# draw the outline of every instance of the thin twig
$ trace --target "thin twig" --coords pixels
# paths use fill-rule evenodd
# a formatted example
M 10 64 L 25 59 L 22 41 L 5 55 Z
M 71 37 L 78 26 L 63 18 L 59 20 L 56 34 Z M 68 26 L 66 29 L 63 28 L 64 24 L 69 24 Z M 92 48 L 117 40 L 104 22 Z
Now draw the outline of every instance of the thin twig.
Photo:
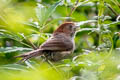
M 73 7 L 68 15 L 69 18 L 76 9 L 79 2 L 79 0 L 76 0 L 76 3 L 74 5 L 74 7 Z
M 51 61 L 47 60 L 45 61 L 49 64 L 51 64 L 49 65 L 59 73 L 58 69 L 57 69 Z
M 25 40 L 31 45 L 34 50 L 39 49 L 28 39 Z
M 51 61 L 47 60 L 46 61 L 49 65 L 50 63 L 51 68 L 54 68 L 52 69 L 57 70 L 55 71 L 59 73 L 58 74 L 62 77 L 63 76 L 57 68 L 55 65 L 54 67 L 54 65 Z
M 117 16 L 120 15 L 108 4 L 106 4 L 109 9 Z
M 111 0 L 112 2 L 120 8 L 120 5 L 118 1 L 116 0 Z
M 39 49 L 28 39 L 26 39 L 28 38 L 23 35 L 25 34 L 21 34 L 22 37 L 31 45 L 34 50 Z

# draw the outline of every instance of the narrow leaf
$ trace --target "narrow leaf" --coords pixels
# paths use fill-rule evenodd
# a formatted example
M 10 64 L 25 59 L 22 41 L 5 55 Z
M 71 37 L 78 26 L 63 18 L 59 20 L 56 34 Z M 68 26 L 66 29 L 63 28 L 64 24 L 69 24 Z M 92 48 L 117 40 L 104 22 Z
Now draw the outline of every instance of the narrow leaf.
M 88 23 L 93 23 L 98 21 L 96 20 L 88 20 L 86 21 L 76 22 L 75 24 L 76 26 L 80 26 Z
M 4 47 L 6 48 L 2 47 L 0 48 L 0 52 L 7 53 L 15 52 L 20 51 L 31 51 L 33 49 L 29 48 L 17 47 Z
M 55 10 L 57 7 L 61 2 L 62 1 L 59 1 L 54 4 L 49 8 L 48 9 L 46 13 L 46 17 L 45 20 L 49 18 Z
M 59 1 L 57 2 L 47 9 L 42 5 L 40 4 L 38 4 L 38 7 L 36 9 L 36 14 L 39 20 L 40 24 L 40 26 L 43 26 L 45 23 L 55 10 L 61 1 Z
M 45 17 L 46 13 L 46 7 L 41 4 L 38 4 L 38 7 L 36 9 L 36 15 L 39 21 L 40 27 L 43 23 L 43 21 Z
M 26 71 L 27 69 L 27 67 L 19 64 L 6 64 L 8 65 L 4 65 L 0 67 L 2 69 L 14 70 L 21 71 Z
M 96 28 L 84 28 L 79 30 L 76 32 L 87 31 L 96 31 L 98 29 Z

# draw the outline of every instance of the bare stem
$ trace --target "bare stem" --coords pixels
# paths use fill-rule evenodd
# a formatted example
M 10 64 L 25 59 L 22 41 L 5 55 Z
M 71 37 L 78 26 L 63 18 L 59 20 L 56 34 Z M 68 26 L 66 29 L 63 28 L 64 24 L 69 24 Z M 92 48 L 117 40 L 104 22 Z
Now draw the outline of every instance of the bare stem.
M 76 0 L 76 3 L 74 5 L 74 7 L 73 7 L 68 15 L 69 18 L 76 9 L 79 2 L 79 0 Z
M 38 49 L 32 42 L 23 35 L 24 39 L 28 42 L 27 43 L 31 45 L 34 50 Z
M 28 39 L 25 40 L 31 45 L 34 50 L 39 49 Z
M 108 4 L 106 4 L 109 9 L 117 16 L 120 15 Z
M 99 17 L 103 16 L 104 12 L 104 0 L 100 0 L 99 2 L 100 4 L 98 6 L 99 9 L 98 14 L 98 27 L 100 31 L 101 31 L 102 25 L 102 19 Z M 101 32 L 99 34 L 99 46 L 101 43 Z

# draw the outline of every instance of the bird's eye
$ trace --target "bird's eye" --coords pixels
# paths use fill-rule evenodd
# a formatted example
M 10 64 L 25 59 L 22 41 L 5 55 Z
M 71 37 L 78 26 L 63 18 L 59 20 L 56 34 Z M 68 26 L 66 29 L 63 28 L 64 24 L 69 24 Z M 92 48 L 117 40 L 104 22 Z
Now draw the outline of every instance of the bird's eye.
M 69 29 L 72 30 L 72 25 L 69 25 Z

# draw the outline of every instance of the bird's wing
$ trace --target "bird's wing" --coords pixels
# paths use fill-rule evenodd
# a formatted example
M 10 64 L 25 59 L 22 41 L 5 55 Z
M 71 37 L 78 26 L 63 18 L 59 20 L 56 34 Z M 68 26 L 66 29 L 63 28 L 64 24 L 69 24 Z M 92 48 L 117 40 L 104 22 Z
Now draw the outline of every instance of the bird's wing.
M 72 50 L 73 49 L 73 45 L 72 41 L 66 38 L 62 37 L 53 37 L 49 39 L 44 43 L 40 46 L 40 49 L 45 50 L 58 51 L 63 51 Z

